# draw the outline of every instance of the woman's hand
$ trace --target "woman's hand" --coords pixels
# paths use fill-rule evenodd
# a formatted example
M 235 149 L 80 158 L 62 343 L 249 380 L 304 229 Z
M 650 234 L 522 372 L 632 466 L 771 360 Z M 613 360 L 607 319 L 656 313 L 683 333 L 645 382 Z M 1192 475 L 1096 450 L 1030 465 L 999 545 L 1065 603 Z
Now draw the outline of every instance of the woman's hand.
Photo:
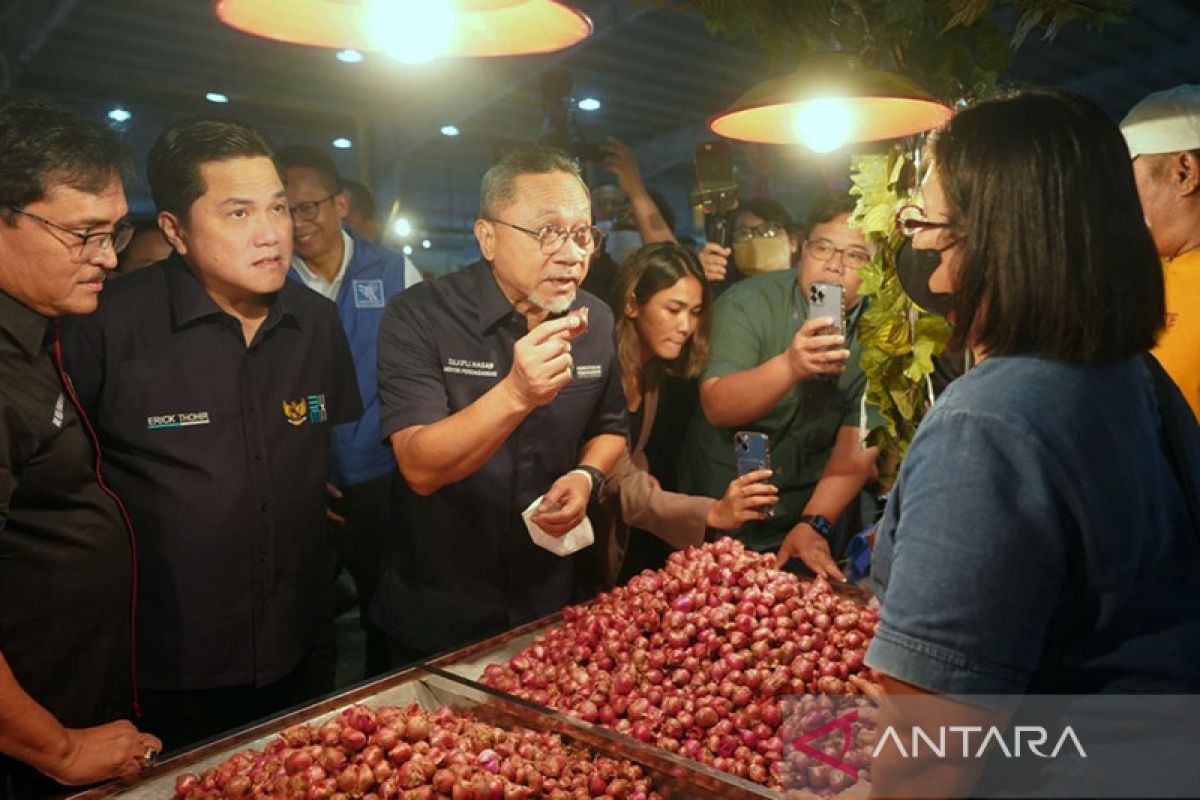
M 768 512 L 778 501 L 778 487 L 768 482 L 772 474 L 771 470 L 764 469 L 750 472 L 731 481 L 723 497 L 711 507 L 706 519 L 707 527 L 723 530 L 732 530 L 749 521 L 765 519 L 769 516 Z

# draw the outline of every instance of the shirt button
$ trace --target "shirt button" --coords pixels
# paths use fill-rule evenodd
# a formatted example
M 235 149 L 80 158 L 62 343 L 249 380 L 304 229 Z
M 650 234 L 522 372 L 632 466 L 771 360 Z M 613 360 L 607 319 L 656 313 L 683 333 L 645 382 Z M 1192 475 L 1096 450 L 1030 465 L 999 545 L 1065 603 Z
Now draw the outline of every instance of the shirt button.
M 261 452 L 255 452 L 254 455 L 254 459 L 257 461 L 261 461 L 263 458 L 263 453 Z
M 260 511 L 264 513 L 268 511 L 268 505 L 266 502 L 262 502 L 260 506 Z

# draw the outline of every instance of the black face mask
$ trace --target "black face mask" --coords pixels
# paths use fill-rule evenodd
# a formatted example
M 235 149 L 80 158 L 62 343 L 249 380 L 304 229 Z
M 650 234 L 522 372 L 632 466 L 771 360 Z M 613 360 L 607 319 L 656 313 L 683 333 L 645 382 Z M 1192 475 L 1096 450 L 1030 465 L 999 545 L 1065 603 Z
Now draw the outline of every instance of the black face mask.
M 953 244 L 941 249 L 915 248 L 912 239 L 906 239 L 897 251 L 896 262 L 897 276 L 904 291 L 912 301 L 925 311 L 944 317 L 948 316 L 953 306 L 953 297 L 951 293 L 934 292 L 929 287 L 929 280 L 941 263 L 941 254 Z

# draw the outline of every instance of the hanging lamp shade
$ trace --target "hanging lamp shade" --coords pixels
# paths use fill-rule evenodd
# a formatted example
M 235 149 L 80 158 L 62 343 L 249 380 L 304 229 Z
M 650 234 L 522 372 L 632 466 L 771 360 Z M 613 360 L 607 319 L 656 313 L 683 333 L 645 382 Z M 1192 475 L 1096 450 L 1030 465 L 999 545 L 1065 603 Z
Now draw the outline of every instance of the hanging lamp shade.
M 241 31 L 277 41 L 323 47 L 386 52 L 402 60 L 419 61 L 441 56 L 473 57 L 533 54 L 557 51 L 581 41 L 592 33 L 592 22 L 586 15 L 555 0 L 216 0 L 216 14 L 222 22 Z M 419 57 L 405 58 L 406 52 Z
M 864 68 L 854 57 L 843 54 L 822 54 L 805 60 L 794 73 L 765 81 L 751 88 L 708 124 L 713 132 L 727 138 L 761 143 L 784 144 L 806 141 L 817 150 L 832 149 L 812 144 L 818 138 L 830 142 L 866 142 L 900 137 L 938 127 L 950 118 L 952 109 L 907 78 L 894 73 Z M 814 130 L 826 126 L 827 131 Z

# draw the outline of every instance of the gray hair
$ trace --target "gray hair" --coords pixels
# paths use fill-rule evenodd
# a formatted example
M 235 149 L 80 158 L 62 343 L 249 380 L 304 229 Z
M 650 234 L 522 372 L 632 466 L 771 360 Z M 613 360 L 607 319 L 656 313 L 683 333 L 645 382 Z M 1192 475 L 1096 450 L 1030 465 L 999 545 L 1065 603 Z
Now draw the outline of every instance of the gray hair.
M 557 172 L 564 172 L 574 176 L 582 182 L 582 176 L 578 165 L 563 150 L 545 145 L 527 145 L 510 151 L 486 172 L 481 182 L 480 206 L 482 218 L 495 218 L 502 208 L 514 200 L 514 184 L 517 177 L 527 174 L 545 174 Z

